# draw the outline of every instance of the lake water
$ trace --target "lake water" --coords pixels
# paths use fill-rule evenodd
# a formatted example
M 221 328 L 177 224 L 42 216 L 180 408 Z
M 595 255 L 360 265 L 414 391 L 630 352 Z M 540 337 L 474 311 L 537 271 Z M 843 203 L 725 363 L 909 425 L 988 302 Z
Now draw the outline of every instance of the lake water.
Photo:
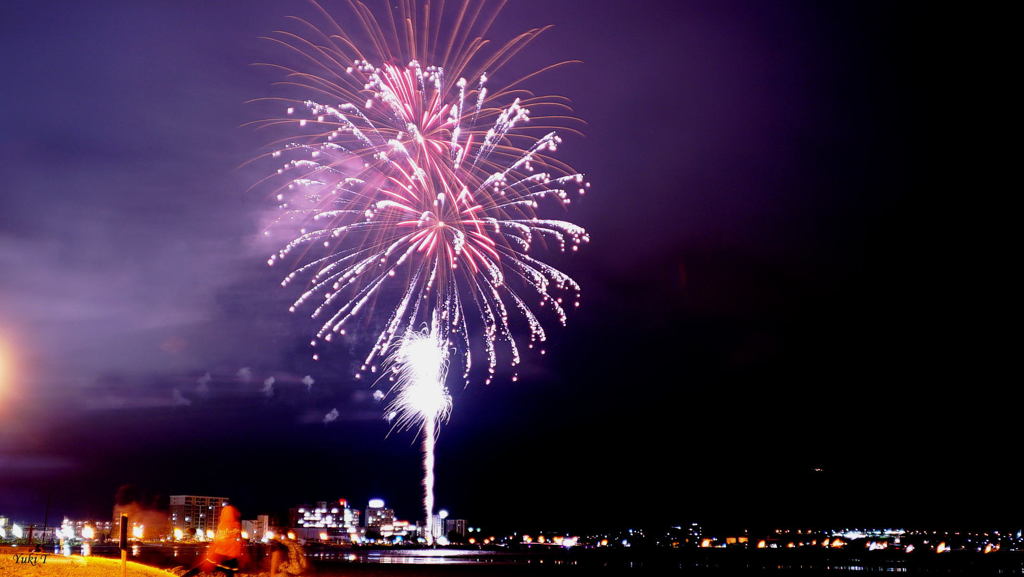
M 601 577 L 672 575 L 687 577 L 737 575 L 807 576 L 816 575 L 908 574 L 919 575 L 1024 575 L 1024 554 L 1011 552 L 989 555 L 968 553 L 909 555 L 886 552 L 762 550 L 614 550 L 546 549 L 542 550 L 374 549 L 308 548 L 307 555 L 318 577 L 348 576 L 381 577 L 391 576 L 518 577 L 595 575 Z M 189 545 L 155 546 L 142 545 L 132 550 L 132 559 L 160 567 L 191 566 L 204 548 Z M 267 548 L 257 546 L 248 548 L 254 573 L 266 561 Z M 115 557 L 119 554 L 115 547 L 93 547 L 92 554 Z

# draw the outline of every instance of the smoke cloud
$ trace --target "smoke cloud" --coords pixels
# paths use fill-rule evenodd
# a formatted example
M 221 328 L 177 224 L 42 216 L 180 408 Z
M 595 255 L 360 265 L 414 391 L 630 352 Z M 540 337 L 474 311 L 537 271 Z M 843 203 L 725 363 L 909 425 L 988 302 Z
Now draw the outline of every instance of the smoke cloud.
M 326 424 L 330 423 L 338 419 L 339 415 L 337 408 L 333 408 L 332 410 L 323 417 L 323 423 Z
M 212 380 L 211 372 L 207 372 L 197 379 L 196 393 L 202 396 L 207 396 L 209 393 L 209 385 Z
M 190 406 L 193 402 L 187 398 L 183 395 L 179 389 L 176 388 L 172 390 L 172 401 L 174 406 Z
M 123 485 L 117 490 L 113 512 L 115 520 L 112 535 L 118 535 L 120 529 L 118 525 L 121 514 L 127 515 L 130 529 L 139 525 L 143 525 L 143 539 L 154 539 L 166 534 L 169 529 L 168 517 L 165 497 L 133 485 Z

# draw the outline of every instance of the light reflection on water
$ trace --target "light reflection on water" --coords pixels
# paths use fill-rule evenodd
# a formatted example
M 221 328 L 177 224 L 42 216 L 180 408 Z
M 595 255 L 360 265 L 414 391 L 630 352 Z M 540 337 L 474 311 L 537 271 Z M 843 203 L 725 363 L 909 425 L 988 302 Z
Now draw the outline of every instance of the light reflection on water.
M 325 576 L 343 575 L 345 571 L 335 562 L 405 565 L 415 564 L 432 565 L 499 565 L 543 568 L 565 566 L 582 567 L 600 571 L 611 571 L 617 576 L 620 569 L 630 574 L 642 575 L 659 574 L 667 570 L 669 574 L 686 574 L 693 571 L 712 571 L 716 574 L 730 574 L 729 563 L 722 560 L 700 559 L 673 560 L 629 557 L 607 558 L 571 558 L 545 557 L 505 551 L 456 550 L 380 550 L 335 552 L 331 551 L 314 551 L 309 556 L 313 562 L 323 562 L 317 565 Z M 778 563 L 767 560 L 763 563 L 748 561 L 732 568 L 742 573 L 788 575 L 792 572 L 801 574 L 842 575 L 853 573 L 911 573 L 911 567 L 899 565 L 894 566 L 865 564 L 857 560 L 841 563 L 799 561 Z M 952 570 L 948 575 L 966 575 L 971 574 Z
M 491 563 L 496 553 L 492 551 L 426 549 L 420 550 L 371 551 L 362 558 L 364 562 L 387 564 L 415 564 L 444 565 L 458 565 Z
M 599 552 L 580 551 L 576 552 L 555 551 L 547 552 L 441 549 L 318 549 L 314 546 L 307 550 L 307 555 L 322 577 L 336 577 L 349 574 L 351 564 L 460 566 L 459 571 L 472 571 L 466 575 L 478 575 L 466 566 L 482 565 L 481 572 L 496 570 L 499 566 L 518 567 L 527 572 L 533 571 L 561 573 L 553 567 L 576 567 L 587 574 L 641 576 L 668 574 L 685 575 L 726 575 L 734 573 L 788 575 L 831 575 L 899 573 L 903 574 L 918 573 L 953 576 L 976 575 L 970 566 L 919 567 L 905 559 L 879 559 L 877 564 L 872 563 L 873 558 L 852 557 L 847 559 L 753 558 L 715 556 L 699 558 L 676 558 L 654 555 L 603 555 Z M 135 560 L 159 566 L 187 565 L 202 551 L 203 547 L 143 546 L 133 545 L 131 553 Z M 81 555 L 119 556 L 116 547 L 110 546 L 82 544 Z M 1024 575 L 1024 563 L 992 568 L 985 574 Z M 566 573 L 578 574 L 570 569 Z

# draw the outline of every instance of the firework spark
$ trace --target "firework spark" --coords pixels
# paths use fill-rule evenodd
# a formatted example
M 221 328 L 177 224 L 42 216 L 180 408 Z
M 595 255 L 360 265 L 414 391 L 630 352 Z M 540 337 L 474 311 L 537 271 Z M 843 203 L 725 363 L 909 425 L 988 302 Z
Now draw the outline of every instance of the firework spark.
M 386 314 L 374 328 L 375 338 L 356 377 L 367 371 L 376 373 L 381 359 L 390 359 L 394 411 L 400 427 L 420 425 L 424 440 L 427 494 L 432 495 L 433 438 L 452 405 L 444 384 L 450 350 L 458 353 L 463 380 L 469 383 L 475 343 L 480 343 L 486 362 L 485 384 L 493 379 L 501 350 L 507 351 L 515 380 L 523 346 L 513 334 L 523 326 L 528 348 L 540 347 L 547 337 L 538 311 L 545 308 L 564 325 L 568 309 L 579 305 L 580 286 L 569 276 L 539 259 L 537 253 L 550 249 L 575 251 L 590 239 L 583 228 L 569 221 L 539 216 L 543 209 L 568 206 L 590 186 L 581 174 L 553 156 L 562 141 L 559 131 L 575 132 L 568 100 L 558 95 L 538 95 L 521 86 L 535 76 L 563 65 L 563 61 L 492 88 L 506 63 L 547 28 L 531 29 L 489 52 L 485 37 L 503 5 L 464 0 L 445 9 L 444 3 L 384 2 L 387 13 L 380 18 L 362 2 L 349 2 L 357 27 L 351 35 L 314 2 L 327 24 L 323 29 L 296 18 L 304 33 L 279 32 L 269 39 L 289 49 L 303 64 L 295 67 L 272 65 L 287 74 L 286 86 L 303 91 L 308 99 L 279 98 L 286 115 L 259 122 L 262 127 L 290 127 L 290 136 L 275 143 L 268 155 L 280 161 L 275 192 L 280 214 L 275 225 L 288 231 L 290 240 L 267 261 L 295 263 L 281 284 L 306 283 L 290 310 L 306 309 L 321 323 L 312 347 L 342 335 L 358 321 L 371 324 L 369 309 Z M 432 503 L 425 506 L 430 521 Z

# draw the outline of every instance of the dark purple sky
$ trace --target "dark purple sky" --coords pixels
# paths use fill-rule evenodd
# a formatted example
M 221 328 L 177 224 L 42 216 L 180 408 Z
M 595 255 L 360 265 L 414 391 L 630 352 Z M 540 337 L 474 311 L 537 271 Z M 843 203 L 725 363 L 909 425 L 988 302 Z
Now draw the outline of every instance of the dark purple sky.
M 557 26 L 521 57 L 525 68 L 573 57 L 585 62 L 537 82 L 569 97 L 588 124 L 585 138 L 568 137 L 559 152 L 593 181 L 593 191 L 570 215 L 590 230 L 594 242 L 563 266 L 584 285 L 585 304 L 566 329 L 554 329 L 549 355 L 528 360 L 522 379 L 458 391 L 453 419 L 439 440 L 438 501 L 455 515 L 494 525 L 618 525 L 691 519 L 743 523 L 838 523 L 999 522 L 1012 512 L 963 497 L 999 478 L 1001 469 L 932 394 L 931 371 L 920 368 L 925 349 L 912 242 L 918 233 L 909 199 L 919 152 L 910 75 L 911 15 L 859 3 L 520 0 L 509 5 L 494 30 L 499 38 L 549 22 Z M 276 74 L 249 64 L 282 58 L 281 51 L 258 37 L 285 26 L 287 14 L 314 15 L 305 2 L 197 2 L 14 2 L 0 8 L 0 50 L 6 56 L 0 102 L 0 339 L 19 364 L 0 401 L 0 513 L 40 519 L 48 493 L 55 514 L 107 516 L 117 486 L 130 482 L 160 493 L 228 494 L 249 515 L 315 499 L 385 497 L 406 517 L 417 516 L 418 456 L 409 435 L 391 436 L 363 385 L 350 379 L 353 360 L 366 343 L 338 343 L 327 362 L 312 364 L 305 345 L 312 327 L 286 314 L 289 296 L 263 262 L 273 248 L 255 235 L 270 204 L 262 191 L 247 190 L 270 166 L 238 167 L 260 151 L 267 138 L 242 125 L 261 116 L 248 99 L 269 95 Z M 271 375 L 276 379 L 273 399 L 259 391 Z M 326 427 L 320 419 L 334 407 L 341 417 Z M 197 378 L 209 371 L 208 394 L 197 390 Z M 310 392 L 298 381 L 308 373 L 317 381 Z

